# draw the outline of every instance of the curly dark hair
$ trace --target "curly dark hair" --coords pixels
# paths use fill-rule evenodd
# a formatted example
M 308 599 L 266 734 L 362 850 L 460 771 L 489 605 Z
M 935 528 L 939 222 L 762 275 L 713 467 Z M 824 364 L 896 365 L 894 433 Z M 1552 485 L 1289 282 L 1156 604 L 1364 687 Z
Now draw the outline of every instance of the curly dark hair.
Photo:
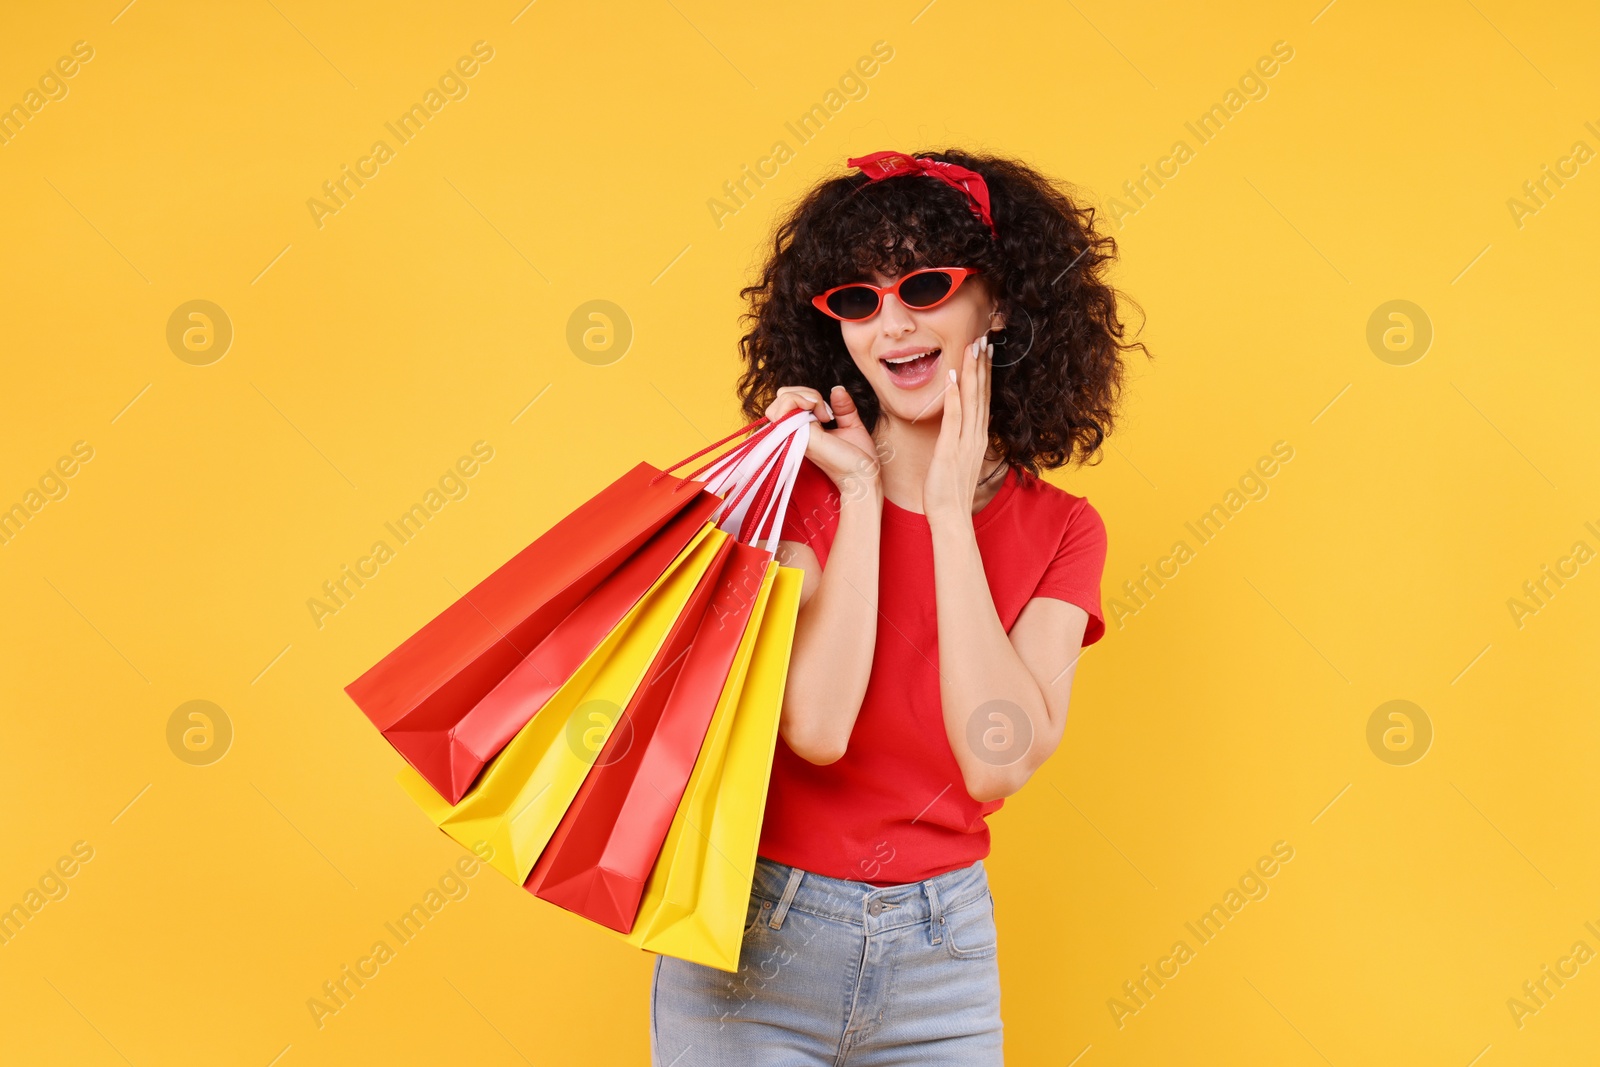
M 1103 277 L 1116 257 L 1115 239 L 1094 232 L 1094 208 L 1073 201 L 1070 184 L 1054 182 L 1020 161 L 951 149 L 915 153 L 918 157 L 946 161 L 980 173 L 988 185 L 998 241 L 975 215 L 962 192 L 924 176 L 900 176 L 871 183 L 860 171 L 824 181 L 805 195 L 780 223 L 759 282 L 739 291 L 751 306 L 740 320 L 752 327 L 739 340 L 745 367 L 736 387 L 746 421 L 759 420 L 782 386 L 805 385 L 827 395 L 835 383 L 847 388 L 870 432 L 880 415 L 877 396 L 848 353 L 838 322 L 820 313 L 810 302 L 813 295 L 837 284 L 869 278 L 875 270 L 892 277 L 925 266 L 961 265 L 979 268 L 1006 319 L 1003 341 L 994 351 L 989 434 L 1004 463 L 1030 476 L 1068 463 L 1098 463 L 1100 446 L 1112 430 L 1123 384 L 1123 350 L 1148 350 L 1142 342 L 1123 344 L 1117 292 Z

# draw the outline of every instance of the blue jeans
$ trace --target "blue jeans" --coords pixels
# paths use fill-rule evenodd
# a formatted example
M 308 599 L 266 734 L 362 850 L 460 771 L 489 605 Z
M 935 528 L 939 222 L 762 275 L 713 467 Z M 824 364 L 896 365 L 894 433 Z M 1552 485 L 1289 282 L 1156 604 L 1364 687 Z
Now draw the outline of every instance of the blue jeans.
M 664 955 L 655 960 L 651 1013 L 652 1067 L 886 1067 L 891 1064 L 984 1067 L 1003 1063 L 994 903 L 982 861 L 920 882 L 887 887 L 830 878 L 757 857 L 738 973 L 730 973 Z

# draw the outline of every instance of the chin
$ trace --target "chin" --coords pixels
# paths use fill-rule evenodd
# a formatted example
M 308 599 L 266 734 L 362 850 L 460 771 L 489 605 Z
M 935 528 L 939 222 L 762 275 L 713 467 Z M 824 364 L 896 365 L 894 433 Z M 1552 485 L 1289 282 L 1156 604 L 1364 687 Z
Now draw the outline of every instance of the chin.
M 930 388 L 919 394 L 901 395 L 896 397 L 893 403 L 885 405 L 880 402 L 880 410 L 887 409 L 901 422 L 919 422 L 942 419 L 945 405 L 934 398 L 942 397 L 942 391 Z

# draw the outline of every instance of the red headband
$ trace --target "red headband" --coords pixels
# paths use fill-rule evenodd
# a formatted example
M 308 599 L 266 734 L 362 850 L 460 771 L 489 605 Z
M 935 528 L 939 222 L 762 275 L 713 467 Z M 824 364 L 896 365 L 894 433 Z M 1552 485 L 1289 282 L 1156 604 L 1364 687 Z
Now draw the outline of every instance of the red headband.
M 881 151 L 862 157 L 847 159 L 847 166 L 857 167 L 868 176 L 869 183 L 902 175 L 925 175 L 941 181 L 963 193 L 967 198 L 973 212 L 990 230 L 997 240 L 998 233 L 991 216 L 989 192 L 985 180 L 980 174 L 955 164 L 926 158 L 917 158 L 895 151 Z

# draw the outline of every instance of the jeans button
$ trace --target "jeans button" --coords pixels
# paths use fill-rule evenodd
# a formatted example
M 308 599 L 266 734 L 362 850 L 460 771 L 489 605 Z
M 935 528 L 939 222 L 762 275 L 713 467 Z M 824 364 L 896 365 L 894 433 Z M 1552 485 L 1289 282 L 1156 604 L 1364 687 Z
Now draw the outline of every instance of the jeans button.
M 868 911 L 874 916 L 882 914 L 883 909 L 882 901 L 878 899 L 873 899 L 868 906 Z

